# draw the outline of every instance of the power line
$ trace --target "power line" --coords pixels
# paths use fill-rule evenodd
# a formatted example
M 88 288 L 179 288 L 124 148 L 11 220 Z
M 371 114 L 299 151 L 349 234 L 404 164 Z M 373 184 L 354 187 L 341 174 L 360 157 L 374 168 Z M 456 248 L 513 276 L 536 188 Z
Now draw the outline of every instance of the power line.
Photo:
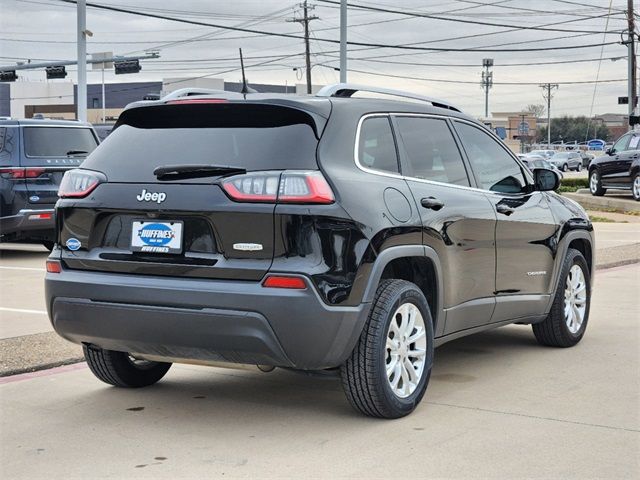
M 380 48 L 387 48 L 422 51 L 465 52 L 522 52 L 545 51 L 588 48 L 602 46 L 602 43 L 552 47 L 521 49 L 497 49 L 475 48 L 448 48 L 426 47 L 419 47 L 404 45 L 394 45 L 359 42 L 348 42 L 348 44 L 358 46 Z M 265 35 L 295 39 L 300 40 L 304 40 L 303 36 L 237 27 L 227 26 L 154 14 L 141 12 L 122 8 L 91 3 L 87 3 L 88 7 L 146 17 L 197 25 Z M 316 40 L 328 43 L 339 44 L 339 40 L 328 39 L 324 38 L 319 38 Z M 57 0 L 66 3 L 77 4 L 76 0 Z M 604 45 L 611 45 L 616 44 L 616 42 L 604 43 Z M 536 27 L 523 27 L 523 29 L 536 29 Z M 469 23 L 467 20 L 462 23 Z M 325 2 L 330 0 L 320 0 Z
M 497 27 L 508 28 L 516 28 L 522 30 L 558 31 L 565 32 L 584 33 L 584 31 L 578 30 L 574 30 L 547 28 L 539 27 L 487 22 L 483 22 L 474 20 L 460 19 L 454 19 L 445 17 L 438 15 L 398 10 L 386 8 L 370 6 L 360 4 L 348 3 L 348 6 L 354 8 L 387 13 L 424 18 L 453 22 Z M 607 15 L 596 15 L 573 20 L 575 22 L 584 20 L 601 18 Z M 339 5 L 339 1 L 333 0 L 318 0 L 316 1 L 335 5 Z
M 458 84 L 472 84 L 476 85 L 478 81 L 472 81 L 428 78 L 402 75 L 390 74 L 360 70 L 350 69 L 353 72 L 377 76 L 414 80 L 432 82 Z M 537 82 L 493 82 L 493 85 L 528 86 L 540 84 Z M 556 82 L 556 84 L 563 85 L 592 84 L 597 82 L 591 81 L 566 81 L 564 82 Z M 608 79 L 604 80 L 598 80 L 597 83 L 603 83 L 626 82 L 626 79 Z M 330 64 L 329 67 L 333 68 Z

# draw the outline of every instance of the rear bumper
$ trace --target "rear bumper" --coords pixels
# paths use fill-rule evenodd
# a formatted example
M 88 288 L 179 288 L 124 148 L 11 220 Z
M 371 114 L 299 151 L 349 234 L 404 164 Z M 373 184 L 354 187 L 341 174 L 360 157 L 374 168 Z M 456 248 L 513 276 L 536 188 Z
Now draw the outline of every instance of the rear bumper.
M 55 212 L 53 208 L 46 208 L 44 209 L 23 209 L 14 215 L 4 217 L 0 217 L 0 234 L 4 238 L 19 240 L 33 238 L 53 240 L 55 233 Z M 41 218 L 42 215 L 47 216 L 47 218 Z
M 365 303 L 357 307 L 328 307 L 311 286 L 304 290 L 270 289 L 253 282 L 172 278 L 79 271 L 64 269 L 61 274 L 47 274 L 45 282 L 48 313 L 57 334 L 75 343 L 89 343 L 108 349 L 177 359 L 272 365 L 311 370 L 335 367 L 343 363 L 351 352 L 362 330 L 370 305 Z

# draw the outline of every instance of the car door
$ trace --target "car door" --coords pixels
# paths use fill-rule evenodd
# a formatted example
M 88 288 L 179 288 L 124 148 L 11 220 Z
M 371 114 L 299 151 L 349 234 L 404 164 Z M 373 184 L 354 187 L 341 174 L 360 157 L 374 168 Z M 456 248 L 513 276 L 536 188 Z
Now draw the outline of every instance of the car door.
M 608 159 L 599 163 L 598 166 L 602 180 L 604 186 L 614 186 L 626 183 L 624 177 L 628 176 L 628 165 L 625 171 L 624 167 L 626 160 L 631 154 L 629 150 L 631 140 L 634 134 L 630 133 L 619 138 L 610 151 Z
M 448 120 L 444 117 L 421 115 L 398 114 L 393 117 L 402 165 L 402 170 L 420 212 L 421 219 L 423 244 L 435 250 L 442 264 L 444 306 L 446 314 L 445 324 L 439 327 L 438 335 L 447 334 L 489 323 L 492 315 L 495 303 L 494 295 L 495 255 L 494 238 L 496 215 L 484 194 L 471 186 L 470 175 Z
M 623 187 L 630 188 L 632 180 L 630 175 L 630 171 L 632 164 L 640 155 L 640 133 L 634 131 L 630 136 L 629 142 L 624 151 L 620 152 L 615 174 L 614 174 L 616 183 Z
M 497 221 L 495 234 L 496 256 L 496 272 L 495 285 L 496 305 L 491 322 L 496 322 L 539 314 L 544 310 L 551 290 L 550 280 L 554 263 L 556 223 L 549 207 L 547 193 L 533 191 L 531 177 L 502 142 L 485 129 L 466 121 L 456 120 L 454 124 L 478 185 L 485 193 L 496 213 Z

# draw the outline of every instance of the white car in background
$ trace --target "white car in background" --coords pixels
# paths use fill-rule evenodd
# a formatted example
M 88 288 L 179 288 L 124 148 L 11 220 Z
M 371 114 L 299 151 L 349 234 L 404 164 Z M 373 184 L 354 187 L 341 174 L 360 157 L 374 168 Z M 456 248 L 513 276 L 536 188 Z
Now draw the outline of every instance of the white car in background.
M 569 170 L 582 171 L 582 158 L 579 152 L 558 152 L 547 160 L 565 173 Z

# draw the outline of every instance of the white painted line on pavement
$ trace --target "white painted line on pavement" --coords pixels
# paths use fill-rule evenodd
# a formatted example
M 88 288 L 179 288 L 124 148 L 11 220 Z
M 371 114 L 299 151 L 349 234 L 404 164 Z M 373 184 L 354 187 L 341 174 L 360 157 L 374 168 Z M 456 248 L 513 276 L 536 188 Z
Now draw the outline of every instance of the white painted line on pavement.
M 4 307 L 0 307 L 0 311 L 5 311 L 19 313 L 38 314 L 42 314 L 46 315 L 47 313 L 46 311 L 42 310 L 37 310 L 23 309 Z
M 0 266 L 0 269 L 13 270 L 17 270 L 36 271 L 43 272 L 47 271 L 43 268 L 27 267 L 22 267 L 4 266 Z

